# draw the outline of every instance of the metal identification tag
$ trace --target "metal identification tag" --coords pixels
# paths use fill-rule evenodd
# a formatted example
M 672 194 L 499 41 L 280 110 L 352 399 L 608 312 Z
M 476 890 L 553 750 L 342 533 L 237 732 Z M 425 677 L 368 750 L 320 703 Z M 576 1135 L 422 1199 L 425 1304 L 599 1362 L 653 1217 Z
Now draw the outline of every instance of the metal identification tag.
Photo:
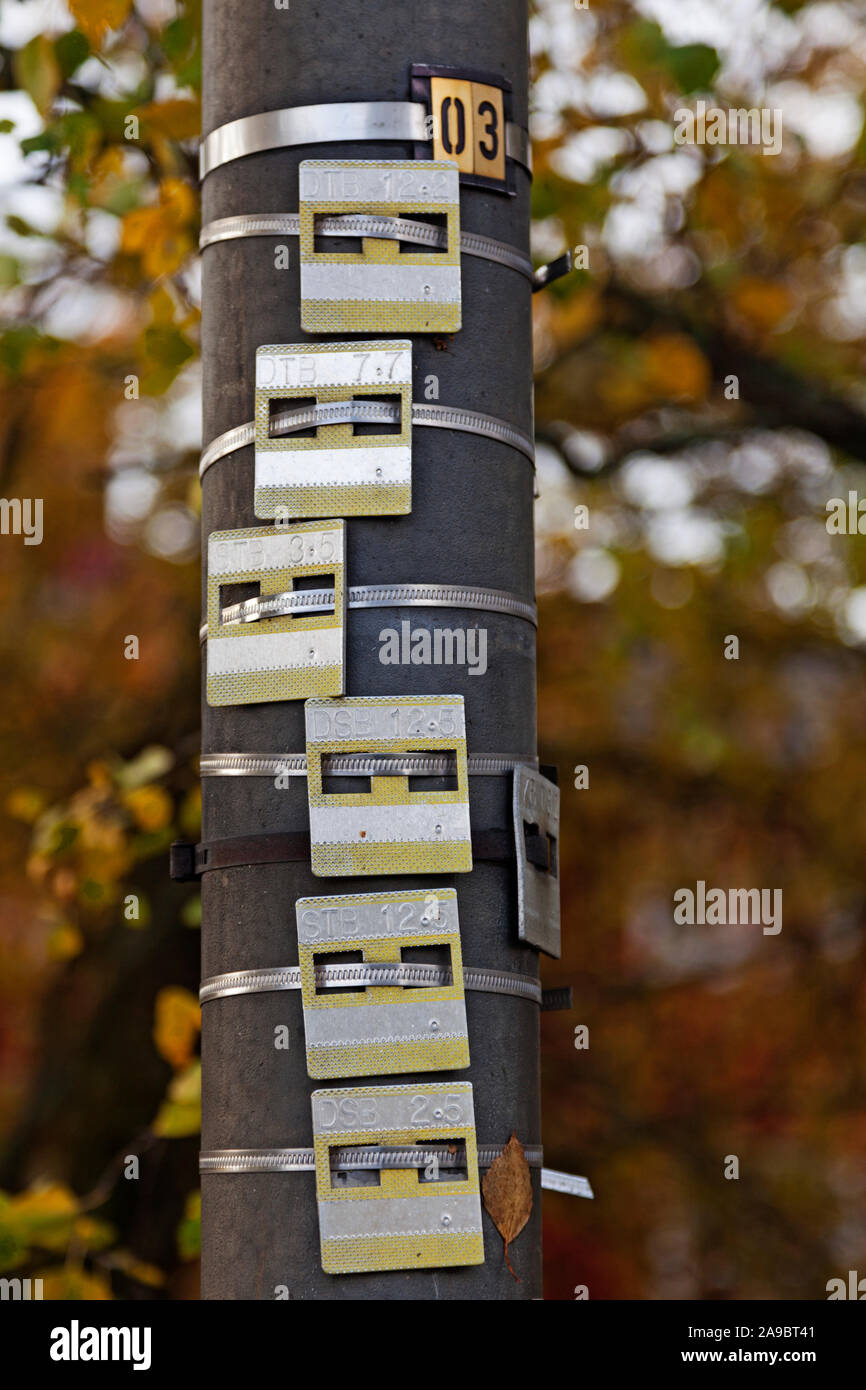
M 349 343 L 315 343 L 259 347 L 256 354 L 254 515 L 263 518 L 401 514 L 411 512 L 412 370 L 412 341 L 396 340 Z M 377 425 L 345 419 L 286 434 L 271 435 L 275 415 L 310 405 L 332 407 L 336 417 L 344 404 L 347 415 L 365 410 L 372 415 L 376 405 L 390 406 L 397 420 Z
M 481 1264 L 484 1259 L 476 1138 L 471 1084 L 454 1082 L 317 1090 L 311 1095 L 322 1266 L 329 1274 Z M 363 1176 L 376 1184 L 351 1185 L 345 1181 L 356 1175 L 331 1171 L 331 1156 L 334 1150 L 373 1145 L 397 1149 L 424 1149 L 425 1144 L 437 1146 L 446 1162 L 440 1165 L 434 1149 L 423 1167 L 366 1169 Z
M 513 794 L 514 831 L 517 863 L 519 937 L 546 953 L 558 958 L 561 954 L 560 910 L 558 856 L 560 789 L 535 769 L 521 765 L 515 768 Z
M 344 526 L 342 520 L 298 523 L 288 527 L 245 528 L 211 533 L 208 542 L 207 702 L 212 706 L 304 699 L 312 695 L 338 694 L 344 689 L 345 637 Z M 319 587 L 334 587 L 333 612 L 310 615 L 292 605 L 295 581 L 309 576 L 324 581 Z M 259 594 L 233 603 L 232 588 L 258 586 Z
M 506 126 L 511 117 L 511 84 L 495 74 L 453 67 L 416 64 L 411 68 L 412 96 L 426 102 L 432 119 L 433 159 L 455 161 L 462 182 L 509 193 L 515 192 L 513 179 L 509 180 L 506 162 Z
M 302 898 L 296 902 L 296 912 L 308 1075 L 317 1079 L 459 1069 L 470 1065 L 456 892 L 452 889 L 436 891 L 421 889 L 412 891 Z M 453 983 L 423 987 L 423 969 L 411 963 L 422 952 L 430 965 L 430 947 L 443 948 Z M 346 984 L 327 989 L 316 984 L 316 965 L 325 961 L 337 966 L 352 953 Z M 382 987 L 374 985 L 376 965 L 397 964 L 406 969 L 406 986 Z M 353 988 L 352 975 L 363 983 Z
M 318 876 L 397 874 L 443 874 L 472 871 L 464 707 L 463 696 L 444 696 L 353 697 L 338 701 L 310 699 L 305 706 L 312 873 Z M 323 760 L 329 753 L 372 753 L 447 752 L 456 756 L 456 787 L 451 790 L 410 790 L 408 775 L 371 775 L 369 792 L 331 793 L 323 788 Z
M 452 333 L 461 328 L 461 291 L 458 169 L 454 163 L 439 161 L 306 161 L 301 162 L 299 175 L 301 327 L 307 333 Z M 447 233 L 447 246 L 437 251 L 402 251 L 399 242 L 390 239 L 362 237 L 360 251 L 326 251 L 317 249 L 316 217 L 360 213 L 438 220 Z

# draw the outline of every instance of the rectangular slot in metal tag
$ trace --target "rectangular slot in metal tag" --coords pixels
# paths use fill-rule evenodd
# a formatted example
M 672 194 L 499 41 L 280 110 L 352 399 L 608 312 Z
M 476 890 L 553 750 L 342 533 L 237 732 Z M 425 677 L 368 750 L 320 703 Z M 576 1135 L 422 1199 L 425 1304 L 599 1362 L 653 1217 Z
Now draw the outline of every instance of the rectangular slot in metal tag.
M 305 160 L 299 166 L 301 328 L 307 333 L 452 333 L 461 328 L 461 285 L 458 169 L 447 161 L 337 161 Z M 317 217 L 359 213 L 440 219 L 447 232 L 447 247 L 436 251 L 418 250 L 392 239 L 363 237 L 360 251 L 316 251 Z
M 408 340 L 343 343 L 311 343 L 259 347 L 256 354 L 254 514 L 260 518 L 406 514 L 411 511 L 412 373 L 412 343 Z M 399 403 L 399 423 L 396 427 L 360 426 L 350 423 L 324 424 L 302 434 L 270 435 L 271 413 L 313 400 L 320 405 L 375 403 L 380 397 Z
M 211 707 L 298 699 L 341 693 L 344 687 L 345 643 L 344 521 L 294 523 L 291 527 L 244 528 L 211 533 L 208 542 L 207 699 Z M 232 606 L 232 589 L 258 587 L 258 595 L 241 597 L 261 600 L 294 592 L 297 580 L 314 578 L 323 581 L 315 587 L 334 590 L 333 612 L 307 614 L 301 609 L 275 616 L 246 617 L 238 611 L 231 621 L 223 621 L 223 610 Z
M 416 64 L 411 67 L 411 88 L 413 99 L 425 101 L 432 120 L 432 153 L 434 159 L 456 161 L 461 182 L 511 194 L 516 190 L 506 162 L 506 129 L 511 117 L 511 84 L 494 74 L 456 67 Z M 422 148 L 415 147 L 418 157 L 424 157 Z
M 420 889 L 411 891 L 301 898 L 296 903 L 296 912 L 308 1075 L 317 1079 L 459 1069 L 470 1065 L 456 891 Z M 356 965 L 410 964 L 414 952 L 430 956 L 434 947 L 441 948 L 453 976 L 451 984 L 378 986 L 372 984 L 322 989 L 317 986 L 315 968 L 327 955 L 329 964 L 340 965 L 342 957 Z
M 452 1082 L 317 1090 L 312 1093 L 312 1109 L 322 1266 L 329 1274 L 480 1264 L 484 1262 L 477 1151 L 471 1083 Z M 425 1167 L 365 1169 L 363 1186 L 337 1180 L 355 1175 L 332 1172 L 331 1151 L 373 1145 L 393 1148 L 422 1147 L 426 1144 L 446 1144 L 466 1151 L 461 1177 L 449 1177 L 449 1169 L 432 1162 Z
M 558 959 L 561 954 L 560 905 L 558 870 L 559 848 L 560 791 L 558 787 L 533 768 L 521 764 L 514 771 L 513 802 L 514 830 L 517 865 L 519 938 Z
M 312 873 L 319 876 L 471 872 L 472 865 L 464 707 L 463 696 L 352 697 L 337 701 L 310 698 L 306 704 L 306 742 Z M 323 787 L 323 758 L 330 753 L 395 754 L 426 751 L 454 753 L 456 762 L 456 789 L 410 791 L 408 776 L 371 776 L 370 792 L 326 792 Z

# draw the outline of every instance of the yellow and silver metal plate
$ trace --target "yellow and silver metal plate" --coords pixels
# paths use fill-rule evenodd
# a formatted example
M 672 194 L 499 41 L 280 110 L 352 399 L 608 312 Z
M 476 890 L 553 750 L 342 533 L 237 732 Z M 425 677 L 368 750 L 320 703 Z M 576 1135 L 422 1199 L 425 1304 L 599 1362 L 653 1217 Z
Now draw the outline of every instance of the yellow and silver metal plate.
M 452 889 L 433 891 L 421 889 L 412 891 L 302 898 L 296 902 L 296 912 L 308 1075 L 318 1079 L 460 1069 L 470 1064 L 456 891 Z M 316 980 L 316 964 L 340 965 L 342 959 L 359 960 L 371 971 L 350 970 L 364 979 L 364 987 L 321 987 Z M 425 987 L 414 982 L 412 962 L 426 954 L 429 964 L 431 947 L 445 952 L 452 983 Z M 385 964 L 406 967 L 406 985 L 376 987 L 375 967 Z
M 305 699 L 313 695 L 339 695 L 344 688 L 345 640 L 344 524 L 341 519 L 279 527 L 246 528 L 211 533 L 208 546 L 207 701 L 213 706 Z M 323 587 L 334 590 L 333 611 L 311 615 L 291 608 L 297 580 L 313 578 L 324 581 Z M 231 604 L 231 587 L 258 584 L 259 595 Z
M 305 706 L 312 873 L 319 876 L 406 874 L 445 874 L 472 871 L 464 702 L 462 695 L 355 697 L 339 700 L 309 699 Z M 392 754 L 445 751 L 455 756 L 456 786 L 449 790 L 410 790 L 408 775 L 371 775 L 369 792 L 331 792 L 323 788 L 323 758 L 332 753 Z
M 411 511 L 412 343 L 407 340 L 342 343 L 312 343 L 260 347 L 256 353 L 254 514 L 260 518 L 403 514 Z M 271 435 L 271 419 L 276 410 L 312 403 L 337 407 L 375 403 L 381 399 L 399 408 L 399 421 L 387 429 L 348 422 L 321 425 L 303 434 Z
M 312 1097 L 313 1125 L 322 1268 L 333 1274 L 481 1264 L 484 1259 L 476 1138 L 471 1084 L 455 1082 L 316 1090 Z M 425 1144 L 447 1145 L 450 1166 L 440 1166 L 433 1152 L 425 1165 L 365 1170 L 363 1185 L 353 1185 L 350 1175 L 332 1169 L 333 1151 L 372 1145 L 398 1150 L 423 1149 Z
M 461 328 L 461 289 L 458 167 L 450 161 L 306 161 L 301 162 L 299 179 L 301 327 L 307 333 L 451 333 Z M 401 250 L 401 242 L 363 236 L 360 251 L 317 250 L 317 217 L 359 213 L 439 219 L 447 232 L 447 246 L 437 251 Z
M 514 771 L 513 798 L 514 830 L 517 864 L 519 938 L 558 959 L 561 953 L 560 904 L 558 869 L 559 847 L 560 792 L 557 786 L 532 767 L 520 765 Z

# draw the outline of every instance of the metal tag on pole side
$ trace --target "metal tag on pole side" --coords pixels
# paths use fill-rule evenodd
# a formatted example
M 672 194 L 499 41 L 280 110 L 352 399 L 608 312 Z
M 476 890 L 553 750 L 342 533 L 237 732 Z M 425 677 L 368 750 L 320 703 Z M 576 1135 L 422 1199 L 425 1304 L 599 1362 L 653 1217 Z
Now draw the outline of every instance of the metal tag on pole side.
M 284 527 L 262 527 L 213 532 L 208 539 L 207 702 L 212 706 L 248 704 L 341 694 L 345 685 L 345 637 L 344 522 L 335 519 L 326 523 L 306 522 Z M 333 582 L 333 611 L 313 615 L 290 611 L 295 581 L 311 576 Z M 258 596 L 224 607 L 224 590 L 229 586 L 259 585 Z
M 353 697 L 341 700 L 309 699 L 305 706 L 312 873 L 317 876 L 470 873 L 472 865 L 464 704 L 462 695 L 433 696 Z M 323 790 L 323 758 L 332 753 L 390 754 L 445 751 L 455 757 L 456 787 L 450 790 L 410 790 L 408 776 L 371 776 L 370 792 L 333 793 Z
M 561 956 L 559 874 L 559 830 L 560 792 L 558 786 L 534 768 L 520 765 L 514 771 L 513 798 L 514 834 L 517 867 L 519 938 L 556 958 Z
M 308 1075 L 318 1079 L 460 1069 L 469 1066 L 469 1048 L 456 891 L 419 889 L 411 891 L 301 898 L 295 902 Z M 337 981 L 330 989 L 317 981 L 316 967 L 325 960 L 334 967 L 349 953 L 369 965 L 406 965 L 406 986 L 352 988 Z M 428 952 L 432 946 L 445 950 L 451 983 L 424 987 L 412 979 L 412 953 Z
M 406 514 L 411 511 L 412 396 L 412 343 L 408 340 L 311 343 L 259 347 L 256 356 L 255 429 L 255 515 L 260 518 Z M 371 425 L 364 434 L 351 421 L 316 426 L 302 434 L 272 434 L 273 417 L 280 404 L 307 403 L 311 399 L 318 405 L 394 403 L 399 409 L 399 423 L 377 430 Z
M 322 1267 L 328 1274 L 482 1264 L 484 1259 L 477 1148 L 471 1083 L 452 1082 L 318 1090 L 311 1096 Z M 445 1140 L 451 1151 L 448 1167 L 441 1167 L 434 1153 L 426 1167 L 386 1168 L 362 1175 L 334 1171 L 335 1150 L 365 1145 L 411 1147 Z
M 299 177 L 301 327 L 307 333 L 454 333 L 462 327 L 458 166 L 444 161 L 332 161 L 302 160 Z M 360 252 L 317 250 L 317 216 L 354 213 L 377 213 L 438 218 L 447 231 L 447 245 L 444 250 L 403 252 L 395 240 L 362 237 Z

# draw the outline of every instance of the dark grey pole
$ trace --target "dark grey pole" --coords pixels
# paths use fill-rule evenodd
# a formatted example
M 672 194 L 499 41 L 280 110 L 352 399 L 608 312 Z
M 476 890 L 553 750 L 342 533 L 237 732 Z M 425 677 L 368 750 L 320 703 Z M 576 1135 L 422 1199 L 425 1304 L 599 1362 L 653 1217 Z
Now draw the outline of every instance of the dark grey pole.
M 514 121 L 527 126 L 526 0 L 293 0 L 287 10 L 269 0 L 204 0 L 204 133 L 236 118 L 286 106 L 344 101 L 407 100 L 412 62 L 488 70 L 511 80 Z M 203 1177 L 203 1297 L 210 1299 L 527 1299 L 541 1296 L 540 1189 L 534 1169 L 534 1214 L 509 1252 L 520 1283 L 506 1269 L 501 1239 L 485 1211 L 485 1264 L 476 1267 L 336 1276 L 321 1271 L 314 1174 L 208 1174 Z M 413 507 L 408 517 L 348 519 L 347 583 L 427 582 L 473 584 L 534 597 L 531 465 L 519 452 L 499 442 L 443 430 L 413 431 Z M 348 612 L 348 695 L 460 693 L 466 698 L 468 753 L 536 754 L 534 631 L 520 618 L 465 611 L 407 608 Z M 458 893 L 464 963 L 538 975 L 537 953 L 518 942 L 515 873 L 511 864 L 480 862 L 470 874 L 434 879 L 316 879 L 304 863 L 240 867 L 203 875 L 202 974 L 297 963 L 294 903 L 300 895 L 453 885 Z M 401 1076 L 316 1084 L 306 1074 L 300 995 L 276 992 L 214 1000 L 203 1009 L 203 1148 L 312 1146 L 310 1095 L 317 1085 L 395 1083 Z M 203 255 L 204 442 L 253 416 L 255 350 L 261 344 L 300 342 L 298 242 L 275 236 L 212 245 Z M 505 266 L 463 257 L 463 330 L 444 341 L 414 337 L 413 399 L 422 401 L 425 377 L 439 377 L 439 402 L 500 417 L 531 433 L 530 285 Z M 524 1144 L 540 1143 L 538 1006 L 510 996 L 471 993 L 466 995 L 472 1067 L 452 1077 L 473 1082 L 478 1143 L 504 1145 L 514 1130 Z M 213 171 L 203 183 L 203 222 L 233 214 L 298 211 L 298 164 L 304 158 L 412 158 L 409 143 L 288 148 L 237 160 Z M 269 778 L 205 778 L 203 838 L 308 830 L 306 784 L 300 777 L 280 791 Z M 285 753 L 304 751 L 303 702 L 203 709 L 203 751 Z M 488 633 L 488 673 L 472 677 L 466 667 L 381 665 L 378 632 L 406 618 L 418 626 L 485 627 Z M 260 525 L 253 513 L 253 450 L 249 447 L 213 465 L 203 480 L 203 544 L 213 530 Z M 517 197 L 462 186 L 461 226 L 528 250 L 529 176 L 516 168 Z M 470 778 L 472 832 L 510 825 L 510 776 Z M 290 269 L 275 269 L 275 246 L 290 246 Z M 289 1025 L 291 1047 L 275 1049 L 276 1026 Z

